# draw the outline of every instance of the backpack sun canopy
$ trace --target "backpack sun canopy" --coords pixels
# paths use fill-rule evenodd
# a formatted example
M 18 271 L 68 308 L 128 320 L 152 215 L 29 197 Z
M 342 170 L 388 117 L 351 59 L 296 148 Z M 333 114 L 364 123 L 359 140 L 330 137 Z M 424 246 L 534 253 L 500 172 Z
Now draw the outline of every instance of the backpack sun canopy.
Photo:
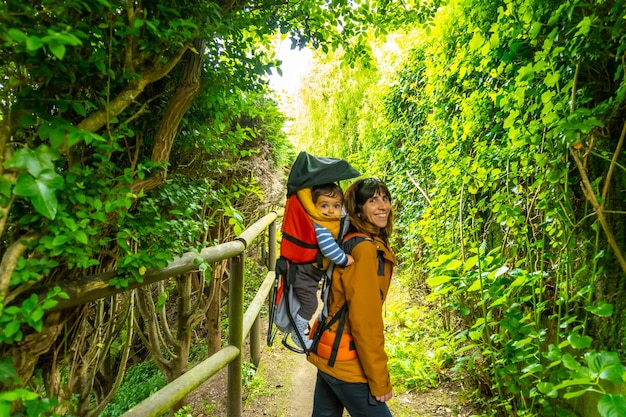
M 290 196 L 302 188 L 331 183 L 360 176 L 360 173 L 354 168 L 345 159 L 326 157 L 316 157 L 302 151 L 298 155 L 293 165 L 288 178 L 287 185 L 287 195 Z

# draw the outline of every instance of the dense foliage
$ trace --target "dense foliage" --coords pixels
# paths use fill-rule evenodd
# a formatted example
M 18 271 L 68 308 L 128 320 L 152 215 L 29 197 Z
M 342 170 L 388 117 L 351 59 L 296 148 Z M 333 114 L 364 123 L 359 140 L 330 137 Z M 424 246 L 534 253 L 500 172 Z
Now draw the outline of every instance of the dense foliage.
M 61 312 L 47 313 L 70 295 L 64 289 L 72 288 L 72 298 L 79 298 L 89 279 L 111 279 L 110 285 L 122 289 L 142 280 L 146 271 L 164 266 L 177 255 L 228 239 L 282 197 L 280 168 L 294 153 L 281 129 L 285 119 L 266 89 L 265 77 L 279 64 L 273 57 L 272 37 L 289 37 L 296 48 L 307 44 L 326 52 L 342 46 L 355 59 L 365 51 L 364 27 L 393 28 L 402 20 L 414 18 L 418 10 L 408 3 L 400 8 L 388 2 L 306 1 L 291 2 L 169 1 L 62 1 L 24 2 L 9 0 L 0 5 L 0 247 L 0 388 L 0 411 L 35 415 L 66 412 L 81 415 L 96 415 L 106 406 L 121 383 L 128 359 L 142 360 L 150 356 L 168 381 L 186 370 L 192 329 L 208 319 L 206 338 L 219 337 L 221 280 L 226 274 L 224 265 L 198 265 L 197 272 Z
M 626 132 L 625 6 L 622 2 L 540 1 L 530 0 L 487 2 L 459 0 L 440 8 L 431 23 L 406 34 L 407 55 L 391 82 L 372 82 L 363 97 L 382 97 L 379 107 L 364 99 L 350 104 L 358 108 L 373 108 L 378 111 L 343 124 L 376 126 L 355 136 L 350 130 L 334 137 L 354 144 L 358 155 L 349 155 L 367 174 L 380 175 L 393 186 L 398 210 L 398 248 L 416 288 L 428 284 L 431 300 L 439 307 L 447 329 L 456 332 L 454 338 L 444 333 L 457 354 L 456 367 L 472 374 L 490 407 L 501 415 L 615 416 L 626 414 L 625 377 L 626 337 L 625 262 L 626 153 L 623 145 Z M 329 103 L 338 103 L 345 91 L 324 98 Z M 325 127 L 343 121 L 324 118 Z M 343 152 L 349 147 L 340 144 L 335 150 Z

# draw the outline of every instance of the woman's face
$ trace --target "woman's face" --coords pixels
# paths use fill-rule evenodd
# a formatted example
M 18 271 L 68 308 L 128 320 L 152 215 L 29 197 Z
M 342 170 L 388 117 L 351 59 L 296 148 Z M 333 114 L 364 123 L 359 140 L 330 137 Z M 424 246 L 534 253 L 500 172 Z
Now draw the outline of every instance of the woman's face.
M 389 198 L 384 194 L 378 191 L 363 204 L 361 218 L 366 221 L 380 228 L 386 228 L 391 210 L 391 203 Z

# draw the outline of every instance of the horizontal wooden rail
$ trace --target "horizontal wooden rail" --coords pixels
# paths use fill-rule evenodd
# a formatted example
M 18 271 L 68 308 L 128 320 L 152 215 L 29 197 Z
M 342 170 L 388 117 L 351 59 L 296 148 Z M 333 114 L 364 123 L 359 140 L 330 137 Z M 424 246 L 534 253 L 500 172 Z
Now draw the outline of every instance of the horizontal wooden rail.
M 243 331 L 244 339 L 250 332 L 250 330 L 256 318 L 259 314 L 261 309 L 271 290 L 275 279 L 275 272 L 270 270 L 265 279 L 251 303 L 249 305 L 245 313 L 243 321 Z
M 184 398 L 192 391 L 235 359 L 240 353 L 239 349 L 233 346 L 226 346 L 219 351 L 191 369 L 166 386 L 124 413 L 121 417 L 137 417 L 160 416 L 178 402 Z
M 219 351 L 152 395 L 124 413 L 121 417 L 155 417 L 161 415 L 194 390 L 203 382 L 208 379 L 221 369 L 233 361 L 241 353 L 235 346 L 226 346 Z M 247 337 L 252 326 L 271 290 L 275 279 L 275 272 L 270 270 L 258 291 L 245 313 L 243 327 L 244 331 L 243 338 Z
M 52 283 L 40 285 L 36 285 L 16 298 L 11 304 L 18 305 L 33 294 L 37 294 L 41 298 L 55 287 L 60 287 L 62 291 L 68 295 L 68 299 L 56 297 L 57 305 L 45 311 L 48 313 L 62 310 L 115 295 L 129 290 L 134 289 L 194 270 L 198 268 L 198 258 L 201 258 L 204 262 L 211 263 L 234 257 L 242 253 L 250 243 L 278 217 L 283 215 L 282 209 L 270 213 L 260 219 L 243 232 L 236 240 L 205 248 L 200 253 L 188 252 L 176 258 L 165 267 L 158 269 L 150 269 L 144 274 L 142 282 L 133 282 L 123 288 L 117 288 L 109 284 L 110 280 L 120 275 L 118 270 L 87 276 L 77 280 Z

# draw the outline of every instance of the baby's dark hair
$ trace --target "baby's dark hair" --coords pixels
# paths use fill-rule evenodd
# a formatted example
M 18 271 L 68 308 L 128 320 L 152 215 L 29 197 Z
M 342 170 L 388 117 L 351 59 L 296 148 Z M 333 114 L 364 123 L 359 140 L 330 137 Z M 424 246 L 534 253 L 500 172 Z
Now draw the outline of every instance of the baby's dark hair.
M 341 188 L 338 184 L 334 183 L 326 183 L 328 184 L 317 185 L 312 187 L 311 191 L 313 203 L 316 203 L 318 198 L 323 195 L 333 198 L 334 197 L 338 197 L 343 203 L 343 192 Z

